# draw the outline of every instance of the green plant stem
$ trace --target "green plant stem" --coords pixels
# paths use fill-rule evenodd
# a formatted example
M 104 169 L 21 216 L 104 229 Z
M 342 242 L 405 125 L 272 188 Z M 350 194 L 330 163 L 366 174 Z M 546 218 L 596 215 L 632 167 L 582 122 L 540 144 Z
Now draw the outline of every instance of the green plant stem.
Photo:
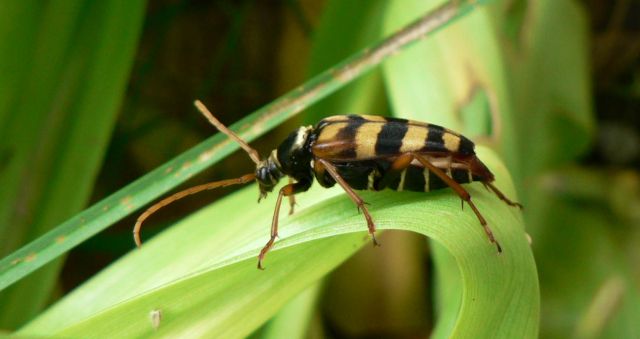
M 52 260 L 156 198 L 167 192 L 239 148 L 237 144 L 219 133 L 208 139 L 82 212 L 0 261 L 0 291 Z M 449 1 L 370 48 L 365 49 L 319 75 L 234 124 L 231 128 L 249 142 L 295 115 L 310 105 L 336 91 L 351 81 L 379 64 L 388 57 L 467 14 L 476 6 L 487 1 Z

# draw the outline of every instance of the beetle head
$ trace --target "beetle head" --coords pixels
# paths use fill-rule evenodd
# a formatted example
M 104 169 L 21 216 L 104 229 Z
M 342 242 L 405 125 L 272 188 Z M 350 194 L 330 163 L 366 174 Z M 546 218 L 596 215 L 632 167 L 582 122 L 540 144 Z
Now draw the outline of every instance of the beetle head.
M 266 197 L 267 193 L 271 192 L 277 184 L 284 174 L 279 167 L 275 158 L 272 153 L 267 159 L 262 161 L 257 165 L 255 173 L 256 180 L 259 184 L 260 194 L 259 200 Z

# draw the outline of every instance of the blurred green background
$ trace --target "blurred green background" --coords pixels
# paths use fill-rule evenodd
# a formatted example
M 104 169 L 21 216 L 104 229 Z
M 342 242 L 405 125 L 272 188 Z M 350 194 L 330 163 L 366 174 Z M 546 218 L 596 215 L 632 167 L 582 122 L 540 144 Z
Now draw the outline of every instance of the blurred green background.
M 408 17 L 414 14 L 407 3 L 387 1 L 313 1 L 197 0 L 99 1 L 66 0 L 45 2 L 33 0 L 1 2 L 0 42 L 0 257 L 7 255 L 92 204 L 210 136 L 214 131 L 192 108 L 193 100 L 200 97 L 223 123 L 230 124 L 284 93 L 397 28 L 389 13 Z M 427 84 L 416 88 L 432 101 L 442 100 L 453 114 L 432 118 L 498 150 L 504 158 L 518 191 L 538 270 L 541 293 L 541 338 L 640 338 L 640 114 L 640 0 L 533 1 L 494 0 L 483 19 L 470 19 L 490 32 L 466 41 L 463 27 L 450 27 L 430 46 L 440 53 L 424 62 L 451 66 L 440 75 L 437 66 L 406 70 L 420 75 Z M 429 336 L 435 324 L 433 257 L 422 235 L 390 230 L 382 235 L 383 248 L 365 247 L 302 297 L 316 301 L 308 325 L 300 330 L 304 337 L 361 338 L 412 338 Z M 132 249 L 131 230 L 135 214 L 73 249 L 64 260 L 59 260 L 0 293 L 0 329 L 11 332 Z M 404 70 L 397 60 L 371 73 L 251 144 L 265 155 L 292 129 L 328 115 L 350 113 L 399 114 L 393 77 Z M 144 230 L 147 238 L 230 191 L 222 189 L 186 199 L 154 215 Z M 244 153 L 237 152 L 183 186 L 227 178 L 253 171 L 253 165 Z M 427 121 L 428 113 L 403 112 Z M 469 110 L 488 112 L 482 117 L 469 117 Z M 501 113 L 501 127 L 488 122 Z M 451 93 L 429 75 L 451 85 Z M 486 49 L 482 56 L 470 53 Z

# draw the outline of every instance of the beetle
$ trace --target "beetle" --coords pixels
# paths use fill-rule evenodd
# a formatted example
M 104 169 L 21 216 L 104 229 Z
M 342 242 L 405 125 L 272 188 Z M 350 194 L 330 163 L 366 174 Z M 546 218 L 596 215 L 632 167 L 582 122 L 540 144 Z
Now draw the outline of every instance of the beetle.
M 523 208 L 520 204 L 509 199 L 494 185 L 494 175 L 476 155 L 473 142 L 459 133 L 437 125 L 410 120 L 370 115 L 338 115 L 325 118 L 314 126 L 303 126 L 294 131 L 265 159 L 261 159 L 257 152 L 238 136 L 215 118 L 202 102 L 196 99 L 195 104 L 199 111 L 219 130 L 240 144 L 256 164 L 255 172 L 236 178 L 199 185 L 179 192 L 153 205 L 138 217 L 133 231 L 136 244 L 141 245 L 139 234 L 143 221 L 157 210 L 188 195 L 214 188 L 257 181 L 260 194 L 258 201 L 272 191 L 282 177 L 288 177 L 290 182 L 279 190 L 272 221 L 270 238 L 258 255 L 258 268 L 263 270 L 263 261 L 267 253 L 273 246 L 278 233 L 278 219 L 283 197 L 288 197 L 292 214 L 295 194 L 307 191 L 315 179 L 322 187 L 331 187 L 338 183 L 363 214 L 374 245 L 379 245 L 375 236 L 376 226 L 363 200 L 355 191 L 360 190 L 380 191 L 385 189 L 427 192 L 450 187 L 461 199 L 462 206 L 467 203 L 478 219 L 490 242 L 496 246 L 498 253 L 503 251 L 486 220 L 471 199 L 471 194 L 461 185 L 476 181 L 480 182 L 508 205 Z

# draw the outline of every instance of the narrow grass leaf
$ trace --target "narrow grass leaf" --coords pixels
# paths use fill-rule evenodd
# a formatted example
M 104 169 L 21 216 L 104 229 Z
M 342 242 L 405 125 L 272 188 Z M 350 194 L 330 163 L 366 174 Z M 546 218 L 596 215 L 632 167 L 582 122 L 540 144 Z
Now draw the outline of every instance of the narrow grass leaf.
M 320 22 L 314 33 L 310 62 L 309 73 L 315 74 L 338 62 L 348 55 L 377 41 L 383 36 L 382 23 L 387 2 L 379 0 L 360 2 L 333 0 L 327 3 Z M 385 114 L 388 110 L 381 75 L 381 69 L 377 68 L 315 105 L 305 112 L 304 123 L 314 123 L 328 115 L 343 112 L 358 114 Z
M 1 88 L 12 88 L 0 101 L 0 133 L 3 137 L 0 147 L 0 153 L 10 154 L 0 177 L 0 225 L 1 253 L 5 254 L 46 232 L 54 226 L 82 209 L 88 200 L 101 163 L 126 85 L 144 15 L 144 1 L 105 1 L 92 3 L 84 0 L 41 2 L 11 2 L 4 4 L 14 16 L 2 28 L 11 38 L 0 42 L 3 59 L 0 64 L 14 68 L 1 71 L 9 73 L 8 77 L 0 77 Z M 19 284 L 0 294 L 0 327 L 14 328 L 36 314 L 50 298 L 62 261 L 53 263 Z M 8 267 L 27 266 L 39 261 L 40 252 L 32 250 L 11 259 Z M 49 239 L 51 246 L 65 241 L 64 237 Z M 15 34 L 26 34 L 26 40 L 16 39 Z M 28 29 L 13 27 L 31 25 Z

